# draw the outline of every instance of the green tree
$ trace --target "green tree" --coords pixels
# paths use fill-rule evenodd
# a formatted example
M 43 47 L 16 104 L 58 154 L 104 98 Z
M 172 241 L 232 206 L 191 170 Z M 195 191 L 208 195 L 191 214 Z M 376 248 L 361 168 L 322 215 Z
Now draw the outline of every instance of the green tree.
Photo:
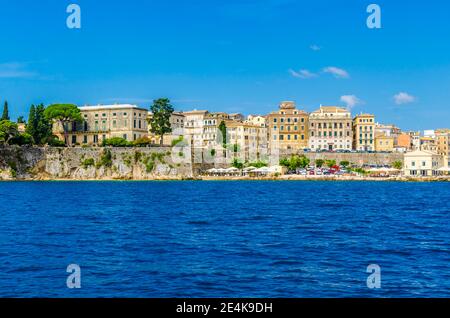
M 11 140 L 19 135 L 18 128 L 17 124 L 12 122 L 8 120 L 1 120 L 0 123 L 0 143 L 7 144 L 9 144 Z
M 349 166 L 350 164 L 350 162 L 345 160 L 340 162 L 340 166 L 344 167 L 345 168 Z
M 52 124 L 50 120 L 46 117 L 45 112 L 45 108 L 43 104 L 36 106 L 31 104 L 29 115 L 27 127 L 26 132 L 32 136 L 35 144 L 39 144 L 50 143 L 53 138 L 52 133 Z
M 299 156 L 297 155 L 293 155 L 288 159 L 289 158 L 284 158 L 280 161 L 280 165 L 287 167 L 290 170 L 295 170 L 299 168 L 306 168 L 310 163 L 310 159 L 303 155 Z
M 45 107 L 43 104 L 39 104 L 41 105 L 36 106 L 36 112 L 35 116 L 36 120 L 35 127 L 36 125 L 36 134 L 32 137 L 35 139 L 35 143 L 42 144 L 46 143 L 48 139 L 52 137 L 52 124 L 50 120 L 46 117 L 45 112 Z M 80 117 L 81 119 L 81 114 Z
M 325 164 L 326 164 L 328 168 L 333 168 L 331 167 L 336 166 L 336 160 L 326 160 Z
M 324 165 L 325 161 L 322 159 L 316 159 L 315 162 L 316 167 L 320 168 Z
M 31 105 L 28 118 L 28 123 L 26 128 L 26 132 L 33 137 L 33 139 L 35 138 L 36 134 L 36 109 L 34 105 Z M 35 141 L 36 143 L 36 140 Z
M 32 145 L 33 143 L 33 137 L 27 133 L 25 132 L 26 133 L 19 134 L 17 135 L 12 138 L 11 139 L 9 143 L 11 144 L 23 146 L 21 145 Z
M 8 103 L 9 102 L 5 101 L 3 109 L 3 111 L 2 115 L 1 120 L 8 120 L 8 121 L 10 120 L 8 107 Z
M 23 124 L 26 123 L 26 122 L 23 116 L 19 116 L 17 119 L 17 123 L 19 124 Z
M 82 122 L 82 117 L 80 111 L 76 105 L 70 104 L 54 104 L 47 107 L 44 112 L 45 117 L 50 121 L 58 123 L 62 126 L 66 144 L 68 141 L 68 125 L 73 122 Z
M 152 115 L 149 119 L 148 123 L 150 127 L 150 131 L 154 134 L 160 137 L 160 145 L 162 146 L 164 141 L 163 140 L 164 135 L 172 132 L 171 124 L 170 122 L 170 118 L 174 110 L 173 106 L 170 104 L 170 100 L 166 98 L 159 98 L 161 99 L 154 100 L 153 104 L 150 108 Z
M 133 144 L 129 142 L 123 138 L 119 137 L 114 137 L 107 139 L 103 140 L 102 146 L 120 147 L 128 147 L 132 145 Z
M 232 164 L 233 167 L 238 169 L 242 169 L 244 168 L 244 164 L 239 160 L 236 158 L 234 158 Z
M 221 121 L 218 128 L 221 134 L 222 138 L 222 147 L 225 148 L 226 148 L 227 140 L 227 129 L 225 121 Z
M 392 163 L 393 168 L 394 168 L 399 170 L 403 168 L 403 162 L 401 161 L 396 161 Z

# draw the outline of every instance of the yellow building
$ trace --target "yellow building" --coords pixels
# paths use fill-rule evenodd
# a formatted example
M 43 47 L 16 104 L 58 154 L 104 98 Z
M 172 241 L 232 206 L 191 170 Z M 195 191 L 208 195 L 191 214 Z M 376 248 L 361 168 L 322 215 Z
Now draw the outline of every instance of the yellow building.
M 227 135 L 227 144 L 232 145 L 236 145 L 242 160 L 249 161 L 258 160 L 261 154 L 266 154 L 268 149 L 267 128 L 242 122 L 232 121 L 226 121 Z
M 375 116 L 370 114 L 361 114 L 354 117 L 353 122 L 353 149 L 361 151 L 375 151 Z
M 73 122 L 68 129 L 66 144 L 70 145 L 85 144 L 101 144 L 103 140 L 115 137 L 119 137 L 129 141 L 133 141 L 148 136 L 148 129 L 147 120 L 148 110 L 135 105 L 125 104 L 121 105 L 104 105 L 79 107 L 83 121 L 80 123 Z M 53 127 L 54 134 L 64 141 L 64 135 L 62 127 L 56 124 Z
M 345 108 L 333 106 L 320 106 L 320 109 L 311 113 L 309 117 L 309 147 L 313 150 L 351 150 L 353 142 L 353 129 L 351 113 Z
M 278 112 L 273 112 L 267 116 L 267 122 L 269 133 L 269 145 L 270 149 L 300 150 L 306 148 L 308 145 L 308 114 L 304 111 L 296 109 L 295 102 L 281 102 Z
M 388 136 L 380 134 L 381 135 L 376 136 L 375 139 L 375 151 L 380 152 L 392 152 L 394 151 L 394 147 L 395 137 L 393 136 Z

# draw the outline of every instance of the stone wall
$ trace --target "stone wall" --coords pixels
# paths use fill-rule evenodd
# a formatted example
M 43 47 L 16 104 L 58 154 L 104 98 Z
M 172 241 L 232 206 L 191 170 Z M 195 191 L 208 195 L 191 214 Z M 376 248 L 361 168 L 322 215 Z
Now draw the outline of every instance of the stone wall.
M 192 167 L 190 163 L 181 162 L 175 157 L 179 154 L 172 155 L 169 148 L 80 148 L 50 148 L 28 147 L 2 147 L 0 151 L 0 180 L 133 180 L 174 179 L 193 178 Z
M 27 147 L 9 146 L 0 148 L 0 180 L 142 180 L 165 179 L 179 179 L 194 178 L 202 174 L 205 170 L 215 167 L 229 167 L 231 162 L 219 164 L 220 154 L 213 158 L 213 163 L 206 163 L 204 152 L 196 152 L 189 149 L 173 149 L 166 147 L 144 148 L 107 148 L 93 147 L 85 148 L 81 147 L 67 148 Z M 390 165 L 395 161 L 403 161 L 403 154 L 395 153 L 390 154 L 376 153 L 304 153 L 313 163 L 316 159 L 345 161 L 358 165 L 369 164 Z M 291 153 L 282 153 L 278 156 L 282 158 L 291 155 Z

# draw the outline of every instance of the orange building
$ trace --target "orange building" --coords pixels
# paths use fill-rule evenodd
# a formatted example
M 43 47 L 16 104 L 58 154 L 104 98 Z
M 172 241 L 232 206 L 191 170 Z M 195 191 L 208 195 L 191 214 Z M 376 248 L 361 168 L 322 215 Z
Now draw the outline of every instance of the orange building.
M 403 147 L 407 149 L 407 150 L 411 149 L 412 142 L 411 137 L 409 134 L 401 133 L 403 134 L 398 135 L 397 142 L 397 146 L 399 147 Z

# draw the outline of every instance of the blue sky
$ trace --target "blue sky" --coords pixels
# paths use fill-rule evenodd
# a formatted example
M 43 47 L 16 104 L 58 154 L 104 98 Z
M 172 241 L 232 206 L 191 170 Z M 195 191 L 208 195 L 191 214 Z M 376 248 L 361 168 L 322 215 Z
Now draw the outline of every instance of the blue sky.
M 162 1 L 136 0 L 70 0 L 14 1 L 0 0 L 0 101 L 8 100 L 13 118 L 27 114 L 30 104 L 63 102 L 77 105 L 122 102 L 135 103 L 148 108 L 152 99 L 169 96 L 178 110 L 198 109 L 264 114 L 276 109 L 281 100 L 294 100 L 302 110 L 313 111 L 320 105 L 351 105 L 353 113 L 366 112 L 375 113 L 379 122 L 398 124 L 402 129 L 430 129 L 450 126 L 450 21 L 450 4 L 446 1 L 365 1 L 323 0 L 311 1 L 289 0 L 166 0 Z M 378 3 L 382 10 L 382 30 L 372 30 L 366 27 L 366 7 L 371 3 Z M 66 7 L 71 3 L 79 4 L 82 11 L 82 30 L 69 30 L 66 25 Z

